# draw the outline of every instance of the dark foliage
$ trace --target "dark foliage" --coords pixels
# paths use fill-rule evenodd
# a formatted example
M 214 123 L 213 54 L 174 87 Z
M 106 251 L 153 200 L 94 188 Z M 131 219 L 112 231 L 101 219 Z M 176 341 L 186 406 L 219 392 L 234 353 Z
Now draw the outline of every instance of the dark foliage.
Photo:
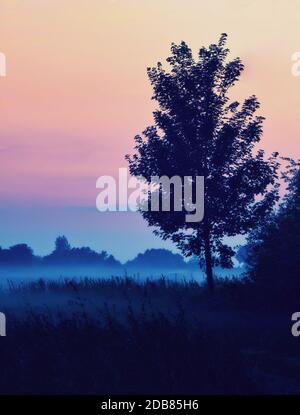
M 178 254 L 174 254 L 166 249 L 149 249 L 142 253 L 138 254 L 137 257 L 130 261 L 127 261 L 126 268 L 144 269 L 151 268 L 151 269 L 156 268 L 161 270 L 168 269 L 182 269 L 187 268 L 188 264 L 184 260 L 182 256 Z
M 0 265 L 10 265 L 14 266 L 23 265 L 31 265 L 39 260 L 34 256 L 33 251 L 28 245 L 24 244 L 19 244 L 13 246 L 8 249 L 2 249 L 0 246 Z
M 148 75 L 154 91 L 153 99 L 157 101 L 159 107 L 154 113 L 154 125 L 145 129 L 142 136 L 135 136 L 137 154 L 127 158 L 132 176 L 143 176 L 150 184 L 152 176 L 181 177 L 190 176 L 195 183 L 196 176 L 204 176 L 205 184 L 205 210 L 203 222 L 190 223 L 185 220 L 186 211 L 178 212 L 171 208 L 171 212 L 141 211 L 150 226 L 155 226 L 155 233 L 164 239 L 171 238 L 186 256 L 194 255 L 205 258 L 207 280 L 211 290 L 213 286 L 212 266 L 217 265 L 231 268 L 234 251 L 224 243 L 223 237 L 246 233 L 271 210 L 277 198 L 277 152 L 265 161 L 263 150 L 254 151 L 254 146 L 261 140 L 263 117 L 255 115 L 260 105 L 257 98 L 252 96 L 245 100 L 241 105 L 237 102 L 230 102 L 228 95 L 230 89 L 238 80 L 244 67 L 239 58 L 228 61 L 229 49 L 226 48 L 226 35 L 222 34 L 218 43 L 199 50 L 198 59 L 194 59 L 191 50 L 184 41 L 178 45 L 172 44 L 171 55 L 167 60 L 171 71 L 165 70 L 160 62 L 156 67 L 148 69 Z M 164 191 L 161 187 L 153 192 L 160 192 L 162 197 Z M 169 193 L 173 198 L 172 188 Z
M 287 183 L 287 192 L 277 210 L 255 228 L 250 234 L 248 240 L 248 244 L 245 249 L 246 254 L 245 258 L 250 267 L 250 275 L 257 285 L 257 289 L 263 290 L 267 298 L 272 293 L 277 295 L 280 301 L 288 305 L 295 304 L 299 304 L 300 282 L 300 277 L 299 273 L 300 265 L 300 176 L 299 163 L 289 159 L 290 164 L 283 176 Z
M 55 244 L 55 249 L 50 255 L 43 257 L 43 263 L 46 265 L 71 265 L 82 264 L 117 267 L 121 266 L 120 262 L 117 261 L 112 255 L 108 255 L 107 251 L 102 251 L 98 253 L 94 251 L 89 247 L 73 248 L 70 245 L 66 237 L 62 236 L 57 238 Z

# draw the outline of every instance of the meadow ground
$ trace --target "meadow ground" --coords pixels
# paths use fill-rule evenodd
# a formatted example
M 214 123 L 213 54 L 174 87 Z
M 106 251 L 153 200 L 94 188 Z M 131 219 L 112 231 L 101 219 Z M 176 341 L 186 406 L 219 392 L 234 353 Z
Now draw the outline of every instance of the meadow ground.
M 172 282 L 164 278 L 154 281 L 138 282 L 129 278 L 117 278 L 98 280 L 85 278 L 81 280 L 61 280 L 11 284 L 0 292 L 0 305 L 7 318 L 7 336 L 0 339 L 1 364 L 0 381 L 0 393 L 43 394 L 117 394 L 130 393 L 145 394 L 158 393 L 207 394 L 300 393 L 300 366 L 299 339 L 291 336 L 291 313 L 297 310 L 282 309 L 264 300 L 264 294 L 259 295 L 250 281 L 230 280 L 218 281 L 214 296 L 209 295 L 204 287 L 193 281 Z

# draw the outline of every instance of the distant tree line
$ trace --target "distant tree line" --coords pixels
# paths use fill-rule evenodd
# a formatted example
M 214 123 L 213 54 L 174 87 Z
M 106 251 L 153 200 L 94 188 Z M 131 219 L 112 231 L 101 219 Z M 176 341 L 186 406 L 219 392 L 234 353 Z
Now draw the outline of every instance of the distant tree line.
M 26 244 L 18 244 L 6 249 L 0 248 L 0 266 L 22 266 L 39 265 L 50 266 L 54 265 L 61 266 L 83 265 L 88 266 L 95 266 L 113 268 L 145 269 L 149 268 L 168 269 L 177 269 L 192 268 L 197 265 L 192 261 L 185 262 L 182 256 L 171 252 L 165 249 L 149 249 L 144 252 L 139 254 L 133 260 L 127 261 L 124 265 L 113 256 L 109 254 L 104 250 L 97 252 L 88 247 L 72 247 L 65 236 L 58 236 L 55 242 L 55 248 L 50 254 L 43 257 L 35 255 L 31 247 Z
M 0 248 L 0 265 L 32 265 L 36 264 L 45 265 L 73 265 L 84 264 L 108 266 L 108 267 L 121 266 L 121 263 L 105 251 L 96 252 L 88 247 L 79 247 L 81 248 L 72 247 L 65 236 L 59 236 L 55 242 L 55 249 L 50 254 L 43 257 L 34 255 L 32 248 L 25 244 L 18 244 L 7 249 Z

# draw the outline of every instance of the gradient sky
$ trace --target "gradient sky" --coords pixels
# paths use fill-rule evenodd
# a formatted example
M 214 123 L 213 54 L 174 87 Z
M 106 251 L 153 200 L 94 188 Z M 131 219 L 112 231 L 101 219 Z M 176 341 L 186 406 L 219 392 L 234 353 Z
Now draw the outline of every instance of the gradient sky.
M 0 0 L 0 51 L 6 54 L 8 75 L 0 80 L 0 244 L 5 247 L 18 242 L 28 242 L 39 255 L 49 251 L 57 234 L 66 234 L 74 245 L 89 245 L 96 249 L 106 249 L 122 260 L 133 257 L 136 253 L 150 247 L 170 246 L 155 238 L 137 214 L 101 214 L 95 210 L 96 178 L 104 174 L 116 175 L 119 167 L 125 167 L 124 154 L 132 152 L 134 135 L 151 123 L 154 103 L 150 101 L 151 91 L 146 75 L 146 68 L 168 57 L 171 42 L 186 41 L 196 53 L 200 47 L 216 41 L 221 32 L 228 32 L 228 43 L 233 57 L 239 56 L 247 67 L 234 91 L 234 97 L 240 99 L 256 93 L 262 105 L 261 112 L 266 118 L 262 146 L 269 153 L 276 150 L 284 155 L 299 157 L 300 78 L 291 75 L 291 55 L 300 49 L 300 0 L 220 0 L 216 1 L 194 0 Z

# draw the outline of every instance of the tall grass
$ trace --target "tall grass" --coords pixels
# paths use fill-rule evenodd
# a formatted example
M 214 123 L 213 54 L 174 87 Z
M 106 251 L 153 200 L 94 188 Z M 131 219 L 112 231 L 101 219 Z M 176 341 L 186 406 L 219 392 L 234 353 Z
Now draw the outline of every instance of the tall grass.
M 289 327 L 273 325 L 265 314 L 249 308 L 242 301 L 245 292 L 253 288 L 246 282 L 218 282 L 215 296 L 211 298 L 204 287 L 194 282 L 174 282 L 164 279 L 139 283 L 129 278 L 117 278 L 97 280 L 87 278 L 80 280 L 39 281 L 20 284 L 10 284 L 8 289 L 1 292 L 1 300 L 6 299 L 5 308 L 7 315 L 7 337 L 1 339 L 0 346 L 1 369 L 0 374 L 0 393 L 41 394 L 45 393 L 64 394 L 122 394 L 126 393 L 149 394 L 154 393 L 177 394 L 230 394 L 271 393 L 279 390 L 290 392 L 299 387 L 300 381 L 299 376 L 293 372 L 292 381 L 286 379 L 290 372 L 285 360 L 286 354 L 291 352 L 298 360 L 298 348 L 285 331 L 289 332 Z M 278 362 L 272 372 L 266 363 L 274 360 Z M 24 304 L 20 311 L 17 305 L 23 300 Z

